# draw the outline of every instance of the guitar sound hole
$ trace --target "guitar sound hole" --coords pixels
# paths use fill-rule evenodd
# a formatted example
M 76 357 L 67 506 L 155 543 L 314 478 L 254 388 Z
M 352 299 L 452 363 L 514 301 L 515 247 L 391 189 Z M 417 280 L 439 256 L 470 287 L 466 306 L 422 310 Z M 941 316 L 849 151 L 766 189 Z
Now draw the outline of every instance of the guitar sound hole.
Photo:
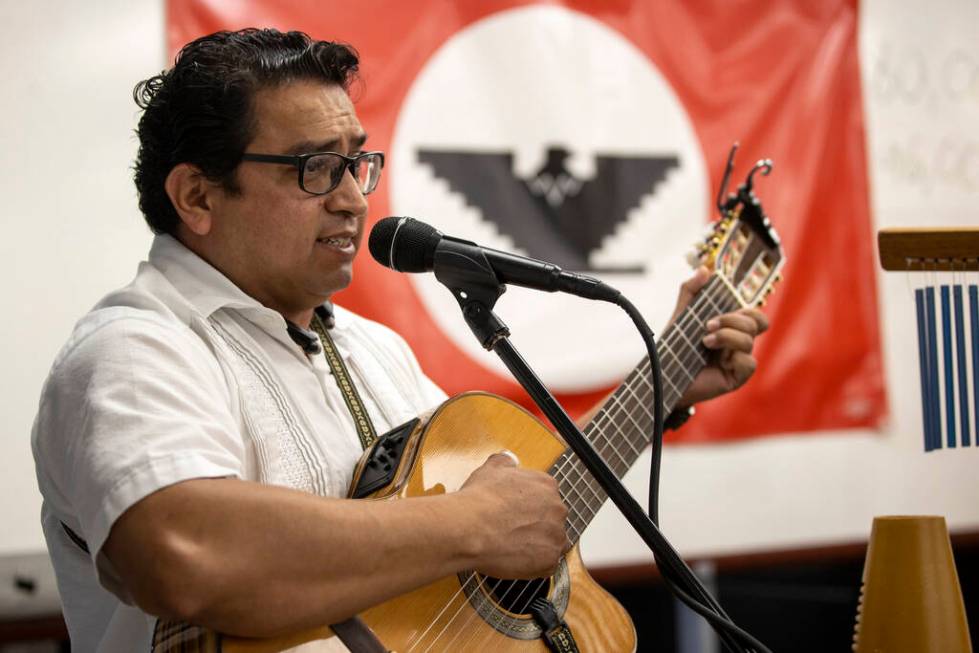
M 551 578 L 524 580 L 504 580 L 492 577 L 480 575 L 483 589 L 499 606 L 510 613 L 523 615 L 528 613 L 529 606 L 536 597 L 548 597 L 551 586 Z
M 499 632 L 513 639 L 529 640 L 538 639 L 543 632 L 529 613 L 529 607 L 536 598 L 545 597 L 552 603 L 558 615 L 563 616 L 568 607 L 570 592 L 570 576 L 567 561 L 562 557 L 554 576 L 530 580 L 503 580 L 469 571 L 461 572 L 458 579 L 470 605 L 485 622 Z

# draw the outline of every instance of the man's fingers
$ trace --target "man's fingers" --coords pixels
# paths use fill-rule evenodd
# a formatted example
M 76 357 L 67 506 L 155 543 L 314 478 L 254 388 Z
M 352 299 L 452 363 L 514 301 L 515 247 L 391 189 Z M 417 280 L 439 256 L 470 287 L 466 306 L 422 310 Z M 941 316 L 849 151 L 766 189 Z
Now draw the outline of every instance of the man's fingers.
M 756 323 L 756 335 L 760 335 L 769 329 L 769 321 L 767 316 L 761 311 L 757 309 L 752 308 L 748 309 L 743 309 L 738 313 L 749 317 Z
M 761 326 L 754 316 L 743 312 L 736 312 L 725 314 L 711 319 L 706 323 L 707 331 L 714 332 L 723 328 L 728 328 L 737 330 L 753 336 L 758 335 Z M 767 322 L 764 326 L 767 328 Z
M 705 267 L 700 267 L 695 271 L 694 275 L 682 284 L 678 298 L 675 313 L 678 313 L 690 303 L 692 299 L 696 294 L 710 279 L 710 271 Z
M 710 349 L 721 350 L 729 350 L 735 352 L 744 352 L 750 354 L 753 348 L 754 337 L 746 332 L 732 328 L 721 328 L 708 334 L 703 340 L 704 345 Z
M 731 375 L 739 386 L 749 379 L 755 371 L 757 364 L 756 359 L 749 353 L 738 351 L 732 351 L 729 356 L 725 356 L 722 365 Z

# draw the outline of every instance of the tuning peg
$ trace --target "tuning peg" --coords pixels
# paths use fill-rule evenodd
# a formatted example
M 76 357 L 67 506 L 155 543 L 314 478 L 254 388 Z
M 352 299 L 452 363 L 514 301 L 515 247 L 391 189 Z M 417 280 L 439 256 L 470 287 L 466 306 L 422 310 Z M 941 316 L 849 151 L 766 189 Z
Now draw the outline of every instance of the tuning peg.
M 686 256 L 686 260 L 690 267 L 695 269 L 700 267 L 701 263 L 703 259 L 703 254 L 702 250 L 690 250 Z

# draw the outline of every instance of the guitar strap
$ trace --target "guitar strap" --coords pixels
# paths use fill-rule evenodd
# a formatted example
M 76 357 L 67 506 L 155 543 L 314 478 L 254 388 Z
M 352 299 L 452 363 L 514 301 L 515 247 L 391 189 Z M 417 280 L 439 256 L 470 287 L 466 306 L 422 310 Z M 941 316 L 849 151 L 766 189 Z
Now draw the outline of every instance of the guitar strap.
M 364 450 L 370 447 L 377 439 L 377 434 L 354 384 L 329 332 L 328 326 L 332 326 L 333 319 L 331 309 L 324 305 L 317 308 L 311 323 L 313 330 L 318 334 L 323 347 L 323 352 L 335 380 L 343 395 L 345 402 L 352 417 Z
M 362 446 L 366 450 L 378 439 L 373 425 L 353 382 L 329 332 L 329 327 L 333 326 L 332 306 L 328 304 L 316 309 L 310 325 L 318 335 L 323 346 L 324 355 L 354 421 Z M 356 615 L 347 620 L 331 625 L 332 630 L 352 653 L 389 653 L 389 651 L 360 617 Z
M 360 617 L 356 616 L 336 624 L 332 624 L 331 628 L 345 646 L 353 653 L 391 653 Z

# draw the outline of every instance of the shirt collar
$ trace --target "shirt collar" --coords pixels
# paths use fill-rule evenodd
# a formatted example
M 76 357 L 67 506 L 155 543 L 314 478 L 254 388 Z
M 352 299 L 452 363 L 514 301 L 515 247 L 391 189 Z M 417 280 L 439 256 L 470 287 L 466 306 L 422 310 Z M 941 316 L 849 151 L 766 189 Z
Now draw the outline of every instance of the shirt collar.
M 161 234 L 154 237 L 148 257 L 149 263 L 163 274 L 182 297 L 186 299 L 202 317 L 206 318 L 221 308 L 232 308 L 250 315 L 269 329 L 274 323 L 276 333 L 280 324 L 282 333 L 286 333 L 285 320 L 278 312 L 265 306 L 242 290 L 221 272 L 172 236 Z M 335 326 L 342 332 L 348 327 L 348 316 L 329 303 L 329 310 L 333 313 Z M 347 354 L 340 345 L 341 353 Z
M 266 307 L 243 291 L 222 273 L 173 237 L 165 234 L 155 236 L 148 257 L 149 263 L 159 270 L 182 296 L 205 318 L 221 308 L 232 308 L 240 310 L 252 310 L 279 315 L 275 311 Z

